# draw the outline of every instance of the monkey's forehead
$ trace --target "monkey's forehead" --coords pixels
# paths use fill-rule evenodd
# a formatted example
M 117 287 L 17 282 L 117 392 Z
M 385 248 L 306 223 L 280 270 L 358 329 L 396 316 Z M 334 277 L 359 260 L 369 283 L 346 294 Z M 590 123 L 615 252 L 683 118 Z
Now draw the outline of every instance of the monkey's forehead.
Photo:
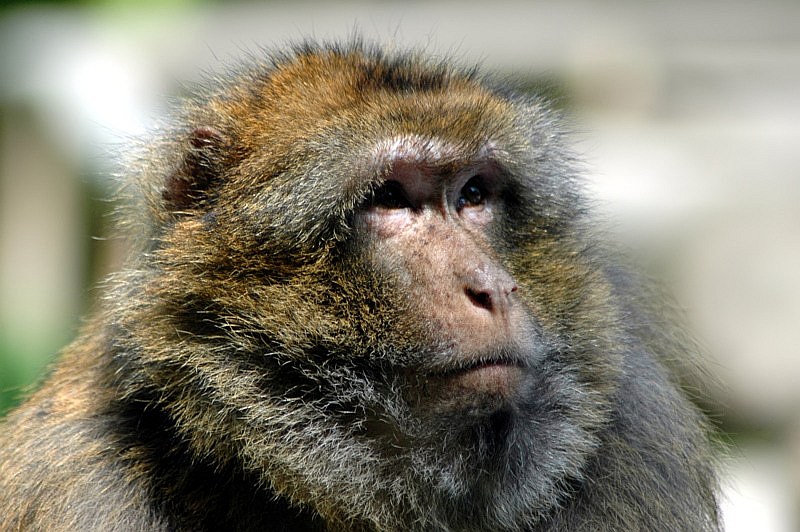
M 443 62 L 428 60 L 417 54 L 390 55 L 355 44 L 348 47 L 329 48 L 322 46 L 306 49 L 296 55 L 284 57 L 273 65 L 257 67 L 241 78 L 232 80 L 229 86 L 208 103 L 205 110 L 217 116 L 221 122 L 235 125 L 244 139 L 269 139 L 273 149 L 287 148 L 324 136 L 338 135 L 341 142 L 347 145 L 370 143 L 369 139 L 408 136 L 441 138 L 453 145 L 471 142 L 475 151 L 496 132 L 509 130 L 516 115 L 513 104 L 480 83 L 472 73 Z
M 505 153 L 492 139 L 479 139 L 468 146 L 435 136 L 411 133 L 390 135 L 377 140 L 364 152 L 366 171 L 382 174 L 399 164 L 411 165 L 434 172 L 447 172 L 456 171 L 465 166 L 472 166 L 495 161 L 502 158 Z

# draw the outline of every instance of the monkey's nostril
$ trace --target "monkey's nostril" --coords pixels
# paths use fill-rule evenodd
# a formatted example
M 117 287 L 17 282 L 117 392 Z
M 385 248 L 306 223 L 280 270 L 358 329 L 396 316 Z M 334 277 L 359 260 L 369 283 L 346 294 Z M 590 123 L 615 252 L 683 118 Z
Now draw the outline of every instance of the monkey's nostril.
M 488 310 L 492 310 L 492 299 L 491 294 L 485 291 L 477 292 L 468 288 L 464 290 L 472 303 L 479 307 L 484 308 Z

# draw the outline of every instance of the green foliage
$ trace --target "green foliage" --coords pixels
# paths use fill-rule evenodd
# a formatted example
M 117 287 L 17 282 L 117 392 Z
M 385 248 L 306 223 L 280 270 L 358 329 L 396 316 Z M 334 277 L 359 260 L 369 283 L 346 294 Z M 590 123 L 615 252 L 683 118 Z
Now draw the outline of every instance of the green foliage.
M 9 409 L 18 404 L 39 378 L 43 371 L 45 362 L 42 357 L 32 354 L 21 354 L 6 343 L 0 340 L 0 417 L 4 416 Z

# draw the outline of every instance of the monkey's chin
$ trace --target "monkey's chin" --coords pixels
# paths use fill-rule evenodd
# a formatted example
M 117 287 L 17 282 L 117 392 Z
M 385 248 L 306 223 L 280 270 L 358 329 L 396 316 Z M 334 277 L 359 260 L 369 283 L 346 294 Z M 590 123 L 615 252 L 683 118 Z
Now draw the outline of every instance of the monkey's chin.
M 527 374 L 526 369 L 518 365 L 503 362 L 480 363 L 466 368 L 446 372 L 429 377 L 426 384 L 427 397 L 425 402 L 433 412 L 471 411 L 477 414 L 486 413 L 514 402 L 518 398 Z
M 518 366 L 504 363 L 492 363 L 480 365 L 455 373 L 444 378 L 444 387 L 457 395 L 464 394 L 495 397 L 505 399 L 510 399 L 515 396 L 523 378 L 523 369 Z

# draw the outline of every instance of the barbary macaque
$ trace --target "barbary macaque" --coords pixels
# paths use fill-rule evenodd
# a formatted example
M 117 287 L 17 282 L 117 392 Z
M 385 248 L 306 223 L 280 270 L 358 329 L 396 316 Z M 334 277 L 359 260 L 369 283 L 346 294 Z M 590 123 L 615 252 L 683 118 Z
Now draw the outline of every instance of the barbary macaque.
M 717 478 L 705 420 L 675 383 L 669 361 L 689 356 L 693 347 L 648 295 L 648 289 L 598 237 L 576 163 L 557 113 L 539 98 L 518 94 L 451 63 L 352 41 L 345 44 L 305 44 L 255 60 L 185 105 L 171 128 L 129 164 L 132 209 L 122 225 L 136 234 L 135 247 L 121 272 L 111 278 L 103 304 L 40 387 L 0 428 L 0 530 L 231 530 L 718 531 Z

